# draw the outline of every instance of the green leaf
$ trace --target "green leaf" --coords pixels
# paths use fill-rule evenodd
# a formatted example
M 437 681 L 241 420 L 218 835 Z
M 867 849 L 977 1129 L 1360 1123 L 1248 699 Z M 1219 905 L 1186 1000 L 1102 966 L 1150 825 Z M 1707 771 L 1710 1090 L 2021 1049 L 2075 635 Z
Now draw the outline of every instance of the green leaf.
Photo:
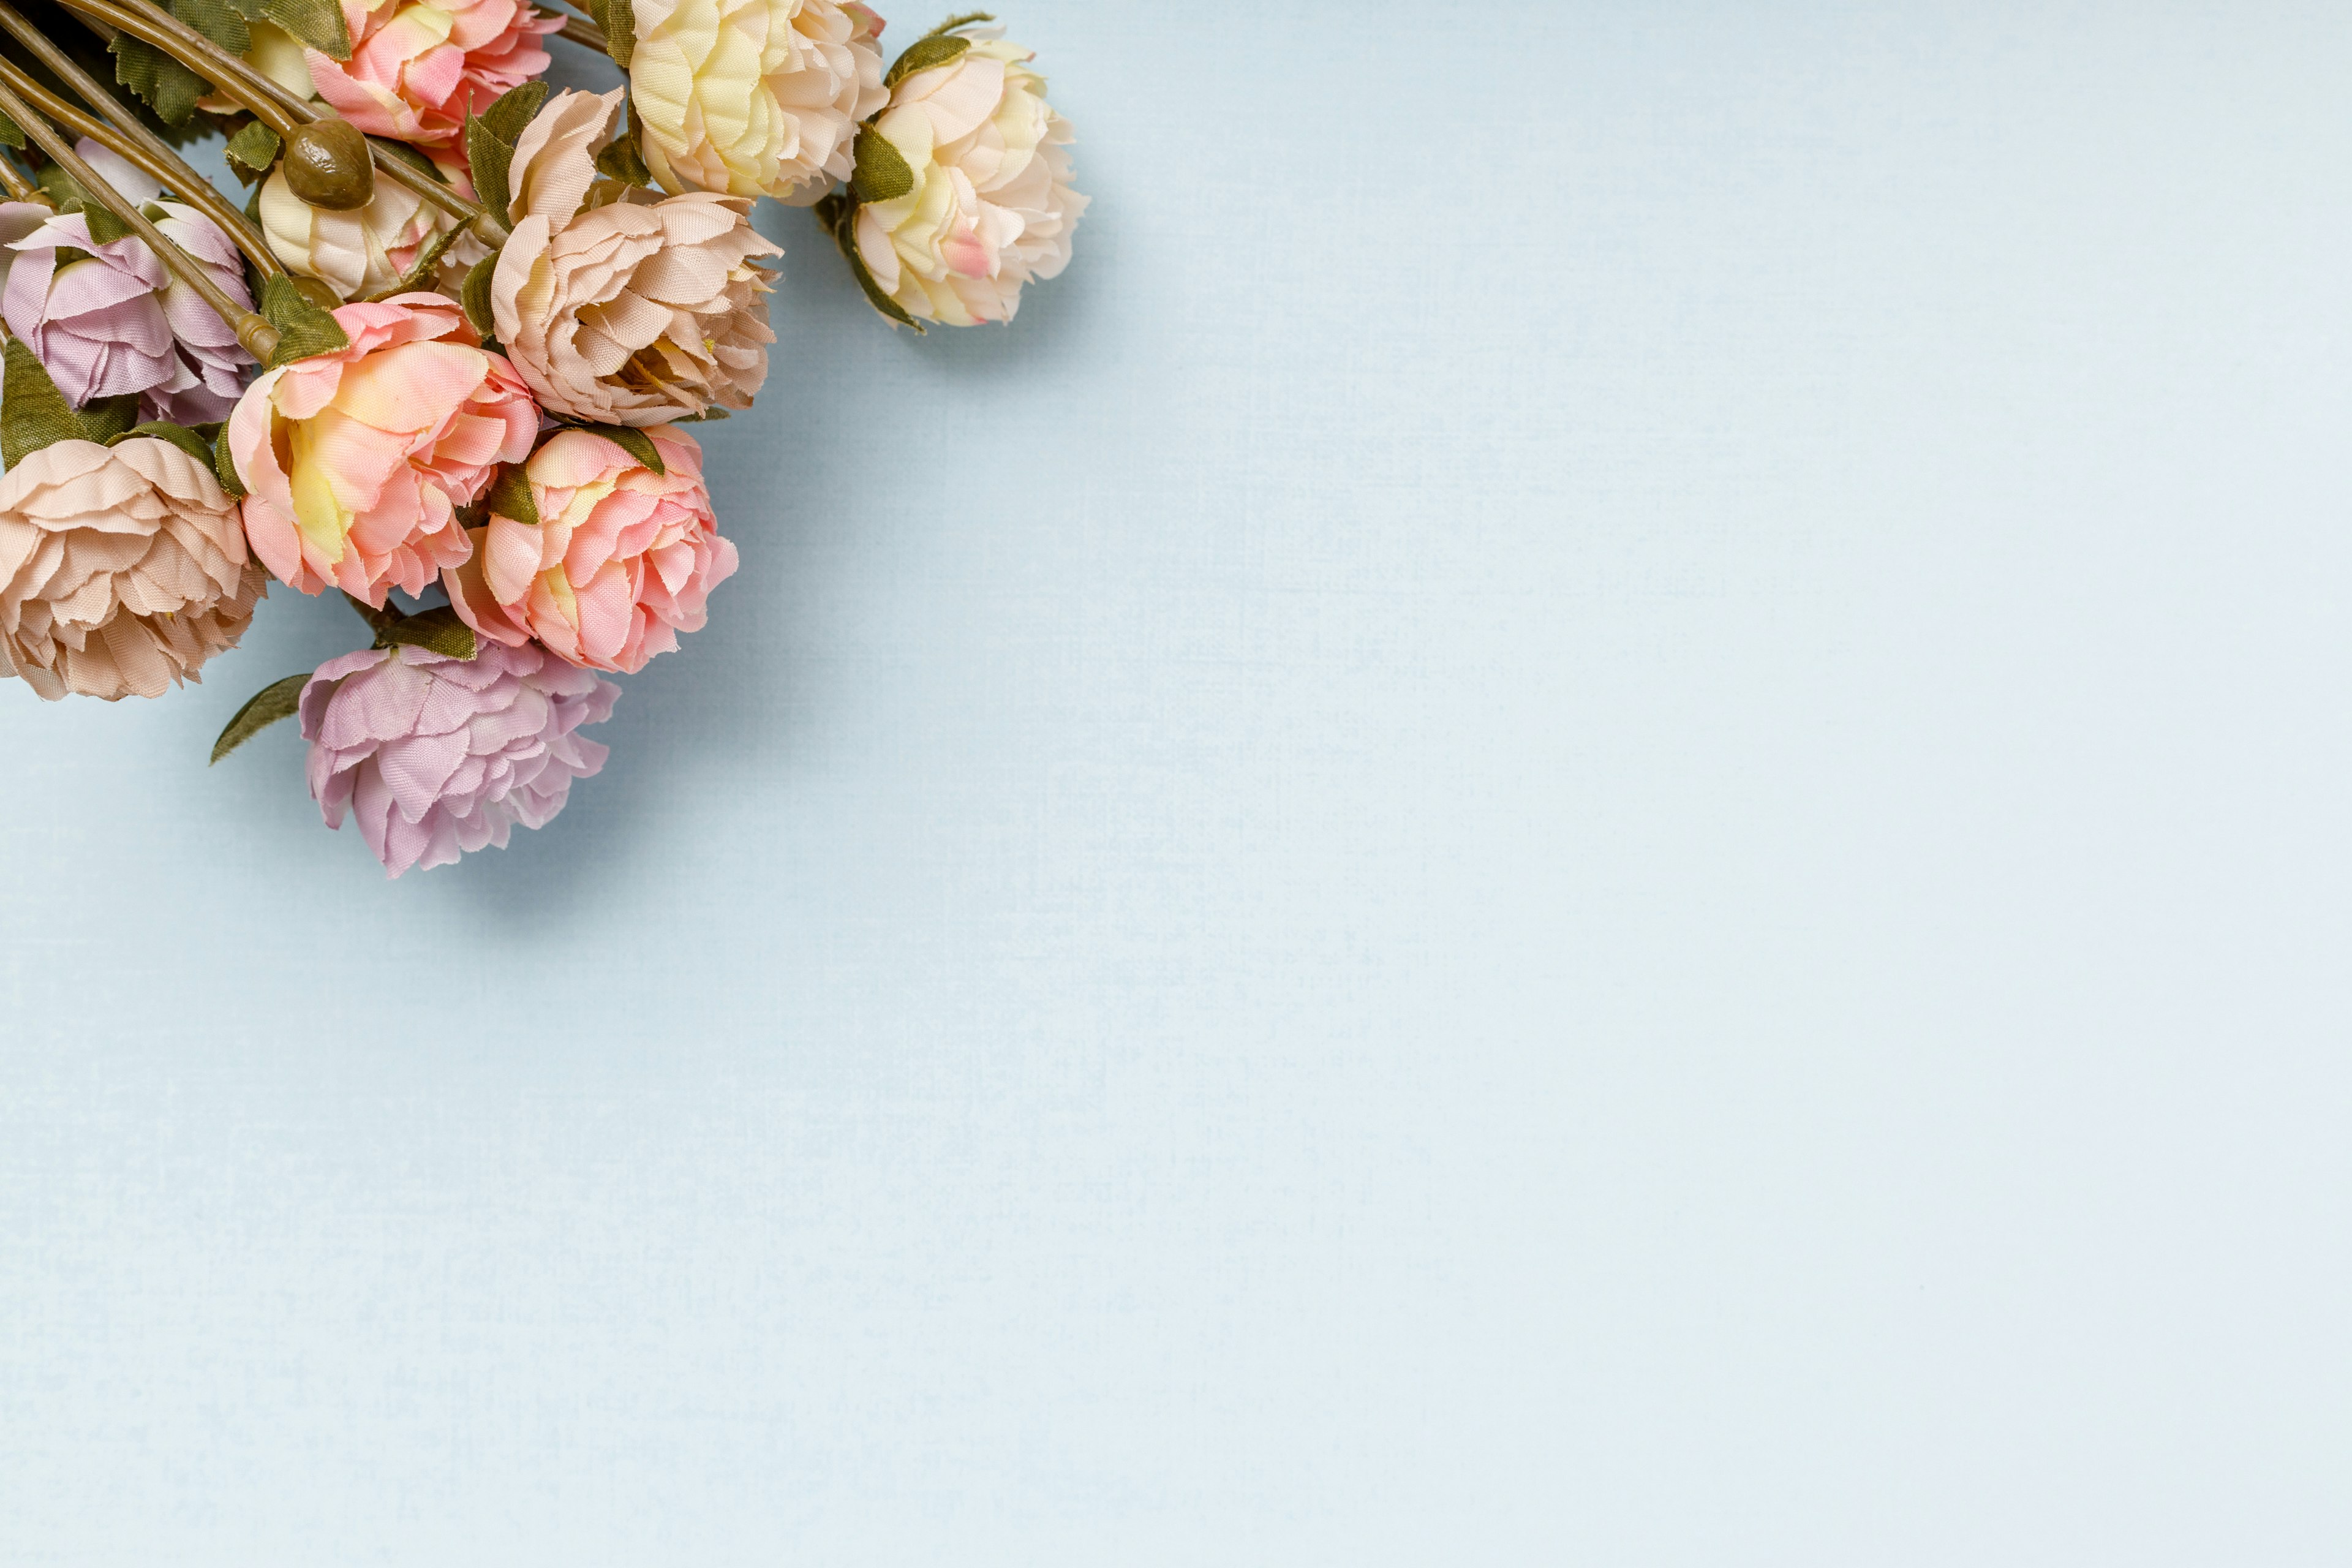
M 104 246 L 131 234 L 128 224 L 109 208 L 93 201 L 85 201 L 79 209 L 84 217 L 94 244 Z
M 25 133 L 14 121 L 5 115 L 0 115 L 0 143 L 19 151 L 26 150 L 27 142 Z
M 853 146 L 855 164 L 850 184 L 859 202 L 871 203 L 887 201 L 908 194 L 914 186 L 914 173 L 896 146 L 873 127 L 860 128 Z
M 282 145 L 281 139 L 269 125 L 257 119 L 248 122 L 229 140 L 224 150 L 226 159 L 242 182 L 249 184 L 265 175 L 277 161 Z
M 633 0 L 604 0 L 597 9 L 598 23 L 606 37 L 608 56 L 624 70 L 628 69 L 634 51 L 635 26 Z
M 491 300 L 491 282 L 500 253 L 494 252 L 477 263 L 468 271 L 460 289 L 460 303 L 468 321 L 486 343 L 495 339 L 495 321 Z
M 197 431 L 166 421 L 147 421 L 136 426 L 108 441 L 110 445 L 119 445 L 121 441 L 141 437 L 149 437 L 166 441 L 179 447 L 208 468 L 212 466 L 214 458 L 213 448 Z
M 107 47 L 116 58 L 115 79 L 149 106 L 164 124 L 174 128 L 187 126 L 199 99 L 210 92 L 210 84 L 166 52 L 125 32 L 117 32 Z
M 533 526 L 539 526 L 541 521 L 526 475 L 521 466 L 509 464 L 502 467 L 482 499 L 488 513 Z
M 313 676 L 306 673 L 289 677 L 268 686 L 247 701 L 231 720 L 214 744 L 209 763 L 215 765 L 264 729 L 298 712 L 300 694 Z
M 240 13 L 251 20 L 265 20 L 274 24 L 304 43 L 340 61 L 350 59 L 352 45 L 340 5 L 334 0 L 233 0 Z
M 229 53 L 243 56 L 251 47 L 251 36 L 245 18 L 224 0 L 172 0 L 171 11 L 182 22 Z
M 260 313 L 280 332 L 280 340 L 266 369 L 274 369 L 295 361 L 347 347 L 350 340 L 332 314 L 304 298 L 286 275 L 269 277 L 264 287 Z
M 212 461 L 214 471 L 226 494 L 233 500 L 241 500 L 248 493 L 236 470 L 226 437 L 226 426 L 224 422 L 213 437 Z
M 378 623 L 378 647 L 399 645 L 415 646 L 457 659 L 470 660 L 477 657 L 478 644 L 475 633 L 451 607 L 444 606 L 410 616 L 390 616 Z
M 5 372 L 0 374 L 0 461 L 12 470 L 27 454 L 61 440 L 88 438 L 84 426 L 39 361 L 21 340 L 11 337 L 0 355 Z
M 467 115 L 465 126 L 465 141 L 478 201 L 503 221 L 510 206 L 509 168 L 515 143 L 544 101 L 550 89 L 542 80 L 524 82 L 500 97 L 480 116 Z
M 885 88 L 894 88 L 907 77 L 919 71 L 948 64 L 958 58 L 971 47 L 971 40 L 940 31 L 923 37 L 905 50 L 890 67 L 884 79 Z M 986 19 L 976 15 L 965 21 Z
M 138 394 L 124 394 L 110 397 L 93 400 L 79 410 L 78 415 L 88 440 L 109 445 L 117 437 L 128 432 L 136 421 L 139 398 Z
M 544 103 L 550 92 L 547 83 L 540 79 L 523 82 L 502 95 L 485 110 L 482 118 L 493 134 L 511 147 Z
M 608 424 L 581 424 L 570 427 L 582 429 L 614 442 L 642 465 L 656 473 L 666 475 L 667 469 L 658 450 L 649 437 L 642 429 Z
M 927 333 L 922 324 L 880 288 L 856 248 L 854 234 L 856 205 L 851 198 L 837 192 L 822 198 L 814 209 L 820 222 L 831 235 L 872 308 L 895 323 L 911 327 L 919 336 Z
M 604 176 L 635 186 L 652 186 L 654 178 L 642 155 L 637 128 L 633 118 L 627 127 L 597 154 L 593 165 Z

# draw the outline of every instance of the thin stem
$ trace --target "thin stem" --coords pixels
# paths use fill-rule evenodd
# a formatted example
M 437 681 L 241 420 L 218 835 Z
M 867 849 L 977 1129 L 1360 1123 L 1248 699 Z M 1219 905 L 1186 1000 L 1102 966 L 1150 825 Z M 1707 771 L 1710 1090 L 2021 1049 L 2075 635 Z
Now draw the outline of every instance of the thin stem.
M 258 361 L 266 363 L 277 347 L 279 334 L 268 321 L 230 298 L 211 275 L 162 234 L 148 218 L 98 175 L 49 123 L 37 115 L 15 89 L 0 81 L 0 111 L 14 121 L 97 203 L 110 211 L 141 239 L 176 279 L 187 285 L 233 329 L 242 345 Z
M 581 44 L 600 53 L 609 54 L 609 44 L 605 35 L 593 22 L 574 17 L 567 17 L 558 35 L 573 42 Z
M 245 217 L 108 90 L 10 5 L 0 0 L 0 25 L 103 117 L 118 133 L 113 138 L 41 89 L 32 79 L 10 66 L 7 81 L 52 119 L 96 141 L 129 161 L 211 218 L 268 277 L 285 269 Z M 137 150 L 120 144 L 124 138 L 136 144 Z
M 205 182 L 184 166 L 178 171 L 161 166 L 143 148 L 116 128 L 84 114 L 48 93 L 19 68 L 0 58 L 0 80 L 16 89 L 41 113 L 77 135 L 88 137 L 128 162 L 168 189 L 182 195 L 253 260 L 265 277 L 286 270 L 241 216 Z
M 13 160 L 4 155 L 0 155 L 0 187 L 5 187 L 10 199 L 17 201 L 47 201 L 47 195 L 29 181 Z

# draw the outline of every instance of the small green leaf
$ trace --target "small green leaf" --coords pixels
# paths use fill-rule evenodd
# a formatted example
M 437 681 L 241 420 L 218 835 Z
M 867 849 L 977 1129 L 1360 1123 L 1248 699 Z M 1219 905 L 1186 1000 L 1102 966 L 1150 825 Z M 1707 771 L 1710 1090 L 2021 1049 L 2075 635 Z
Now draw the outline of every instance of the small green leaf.
M 87 439 L 102 444 L 109 444 L 131 429 L 137 418 L 139 395 L 132 393 L 90 401 L 78 412 Z
M 257 119 L 249 121 L 230 139 L 224 149 L 226 159 L 241 181 L 248 184 L 266 174 L 277 161 L 282 145 L 281 139 L 270 126 Z
M 926 335 L 923 325 L 880 288 L 857 249 L 855 239 L 856 202 L 837 191 L 821 199 L 814 208 L 822 226 L 830 233 L 871 307 L 893 322 L 910 327 L 919 335 Z
M 0 143 L 19 151 L 26 150 L 27 145 L 26 139 L 22 130 L 15 121 L 5 115 L 0 115 Z
M 109 445 L 120 445 L 122 441 L 142 437 L 148 437 L 167 441 L 210 468 L 214 459 L 213 448 L 198 432 L 185 426 L 165 421 L 150 421 L 142 423 L 110 439 Z
M 116 57 L 115 79 L 149 106 L 167 127 L 185 127 L 194 111 L 197 100 L 211 90 L 210 84 L 166 52 L 125 32 L 118 32 L 108 44 L 109 52 Z
M 260 311 L 280 333 L 280 340 L 266 369 L 274 369 L 295 361 L 347 347 L 350 340 L 331 313 L 304 298 L 288 276 L 274 275 L 265 282 Z
M 237 7 L 248 18 L 271 22 L 305 44 L 340 61 L 349 60 L 352 47 L 341 6 L 336 0 L 250 0 Z
M 641 465 L 658 474 L 667 474 L 666 467 L 658 450 L 649 437 L 642 429 L 608 424 L 583 424 L 572 426 L 603 437 L 620 447 Z
M 288 677 L 268 686 L 247 701 L 232 719 L 215 741 L 209 763 L 215 764 L 264 729 L 298 712 L 301 692 L 313 677 L 308 673 Z
M 905 50 L 889 68 L 884 79 L 885 88 L 894 88 L 907 77 L 919 71 L 948 64 L 958 58 L 971 47 L 971 40 L 940 31 L 926 37 Z M 965 21 L 982 19 L 976 15 Z
M 5 372 L 0 374 L 0 461 L 12 470 L 27 454 L 61 440 L 88 438 L 84 426 L 46 370 L 22 340 L 11 337 L 0 355 Z
M 172 0 L 171 11 L 183 23 L 231 54 L 242 56 L 251 47 L 251 37 L 245 17 L 223 0 Z
M 377 642 L 381 647 L 395 645 L 415 646 L 453 658 L 470 660 L 478 656 L 477 637 L 451 607 L 444 606 L 410 616 L 393 616 L 379 623 Z
M 500 253 L 494 252 L 473 265 L 467 274 L 460 289 L 460 302 L 467 321 L 486 343 L 491 341 L 496 333 L 491 298 L 491 282 Z
M 213 437 L 212 461 L 214 471 L 226 494 L 233 500 L 241 500 L 248 493 L 236 468 L 226 437 L 226 424 L 223 423 Z
M 501 96 L 479 116 L 467 115 L 464 132 L 468 161 L 478 202 L 503 220 L 510 206 L 509 168 L 516 142 L 545 100 L 549 90 L 545 82 L 535 80 L 522 83 Z
M 541 521 L 527 476 L 520 465 L 502 466 L 482 500 L 489 513 L 532 526 L 539 526 Z
M 853 147 L 855 164 L 850 184 L 858 200 L 865 203 L 885 202 L 905 195 L 914 187 L 914 173 L 896 146 L 873 127 L 860 128 Z
M 608 55 L 624 70 L 628 69 L 634 51 L 635 26 L 633 0 L 605 0 L 597 9 L 598 23 L 606 37 Z
M 654 178 L 643 157 L 636 126 L 633 119 L 626 128 L 597 154 L 593 165 L 604 176 L 635 186 L 652 186 Z
M 109 208 L 92 201 L 84 203 L 80 210 L 94 243 L 103 247 L 131 233 L 128 224 Z
M 491 132 L 512 147 L 551 94 L 547 83 L 541 80 L 530 80 L 522 83 L 506 92 L 491 104 L 481 117 Z

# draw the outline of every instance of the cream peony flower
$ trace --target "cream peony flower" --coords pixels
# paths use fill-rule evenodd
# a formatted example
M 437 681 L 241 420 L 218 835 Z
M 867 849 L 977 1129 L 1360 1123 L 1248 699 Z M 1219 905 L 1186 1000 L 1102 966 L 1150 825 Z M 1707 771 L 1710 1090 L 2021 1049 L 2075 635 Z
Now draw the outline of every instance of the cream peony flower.
M 977 37 L 954 59 L 903 77 L 873 128 L 902 159 L 913 180 L 904 194 L 856 206 L 852 235 L 856 252 L 880 291 L 916 318 L 961 326 L 1013 319 L 1024 283 L 1057 277 L 1069 259 L 1073 229 L 1088 201 L 1070 186 L 1069 124 L 1046 103 L 1045 79 L 1028 66 L 1033 53 L 992 37 Z
M 384 176 L 375 179 L 373 201 L 355 212 L 310 207 L 291 192 L 282 167 L 272 172 L 261 189 L 257 206 L 269 248 L 292 272 L 323 281 L 346 301 L 381 293 L 401 281 L 436 237 L 454 227 L 457 220 L 396 181 Z M 470 266 L 488 254 L 488 247 L 469 230 L 442 249 L 432 282 L 454 295 Z
M 696 192 L 658 199 L 638 187 L 598 186 L 609 204 L 578 210 L 594 181 L 593 154 L 608 140 L 624 95 L 617 89 L 602 97 L 567 92 L 551 99 L 518 140 L 510 171 L 512 231 L 492 274 L 490 294 L 498 337 L 522 379 L 547 408 L 574 419 L 643 427 L 701 415 L 712 406 L 747 409 L 766 374 L 768 274 L 758 260 L 782 252 L 750 226 L 747 199 Z
M 887 101 L 877 43 L 883 23 L 863 5 L 825 0 L 638 0 L 629 75 L 646 164 L 666 191 L 698 189 L 753 198 L 764 195 L 795 205 L 810 205 L 850 174 L 855 127 Z
M 132 695 L 156 698 L 239 639 L 266 588 L 266 574 L 250 557 L 236 509 L 206 465 L 172 442 L 142 435 L 110 447 L 79 438 L 58 441 L 29 452 L 0 479 L 0 672 L 23 678 L 44 700 L 58 700 L 73 692 L 113 700 Z

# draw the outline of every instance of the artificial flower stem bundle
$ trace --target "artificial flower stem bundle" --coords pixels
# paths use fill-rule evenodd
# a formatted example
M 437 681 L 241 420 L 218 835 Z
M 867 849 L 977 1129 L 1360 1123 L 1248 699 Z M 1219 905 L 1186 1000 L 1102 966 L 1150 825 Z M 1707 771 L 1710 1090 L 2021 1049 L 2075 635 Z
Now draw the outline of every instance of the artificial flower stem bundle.
M 709 594 L 740 563 L 719 527 L 690 426 L 749 408 L 768 373 L 773 246 L 749 221 L 759 198 L 813 207 L 877 310 L 911 328 L 1010 321 L 1026 284 L 1059 274 L 1085 201 L 1069 184 L 1068 132 L 1024 51 L 965 15 L 932 29 L 884 66 L 881 17 L 855 0 L 606 0 L 582 21 L 509 0 L 53 0 L 91 33 L 61 37 L 0 1 L 0 317 L 7 324 L 0 452 L 0 668 L 46 698 L 161 696 L 237 641 L 269 584 L 347 596 L 372 633 L 371 647 L 265 688 L 215 742 L 215 763 L 278 718 L 299 717 L 312 794 L 331 827 L 352 817 L 390 875 L 446 863 L 550 821 L 606 752 L 578 731 L 608 717 L 625 676 L 707 624 Z M 543 39 L 557 35 L 607 54 L 628 79 L 610 93 L 548 92 Z M 188 167 L 172 142 L 211 127 L 252 196 L 241 211 Z M 101 37 L 126 101 L 88 69 Z

